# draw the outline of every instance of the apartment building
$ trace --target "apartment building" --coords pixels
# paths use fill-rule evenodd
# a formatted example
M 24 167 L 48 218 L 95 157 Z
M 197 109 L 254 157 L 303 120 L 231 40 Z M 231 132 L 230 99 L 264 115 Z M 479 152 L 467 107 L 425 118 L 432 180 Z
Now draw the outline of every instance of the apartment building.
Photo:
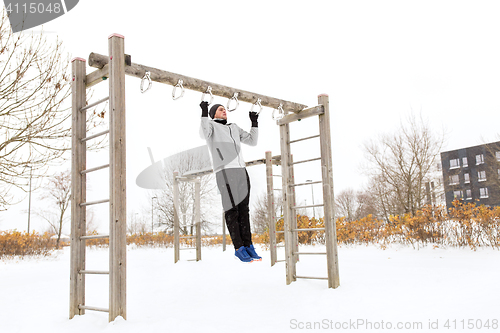
M 441 153 L 441 160 L 446 203 L 448 209 L 452 206 L 453 199 L 460 199 L 466 202 L 475 202 L 477 205 L 496 206 L 500 205 L 500 142 L 485 144 Z

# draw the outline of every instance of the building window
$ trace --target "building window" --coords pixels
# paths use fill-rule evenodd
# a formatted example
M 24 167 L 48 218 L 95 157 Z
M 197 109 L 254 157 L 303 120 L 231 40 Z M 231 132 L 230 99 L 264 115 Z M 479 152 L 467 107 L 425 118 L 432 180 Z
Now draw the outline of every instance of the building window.
M 467 189 L 466 192 L 466 200 L 471 200 L 472 198 L 472 191 L 469 189 Z
M 462 161 L 463 165 L 463 167 L 468 167 L 468 161 L 467 157 L 463 157 Z
M 498 151 L 495 153 L 497 161 L 500 161 L 500 151 Z
M 490 197 L 488 195 L 488 189 L 486 188 L 480 188 L 480 198 L 486 198 Z
M 464 173 L 464 182 L 466 183 L 470 183 L 470 178 L 469 173 Z
M 459 175 L 451 175 L 453 176 L 449 176 L 449 185 L 455 185 L 459 184 Z
M 478 154 L 480 155 L 476 155 L 476 165 L 484 164 L 484 155 L 482 154 Z
M 460 167 L 460 163 L 458 158 L 456 159 L 450 159 L 450 169 L 455 169 Z
M 454 195 L 454 199 L 462 199 L 463 197 L 463 191 L 459 190 L 455 190 L 454 192 L 453 190 Z
M 478 180 L 479 182 L 486 181 L 486 172 L 484 171 L 479 171 L 478 174 Z
M 498 173 L 498 177 L 500 178 L 500 169 L 497 169 Z

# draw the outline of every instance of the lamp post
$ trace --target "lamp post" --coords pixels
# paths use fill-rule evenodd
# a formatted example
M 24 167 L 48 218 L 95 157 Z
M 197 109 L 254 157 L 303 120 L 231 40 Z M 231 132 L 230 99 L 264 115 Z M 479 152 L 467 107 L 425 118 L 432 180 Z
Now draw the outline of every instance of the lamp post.
M 31 201 L 31 193 L 32 175 L 32 166 L 28 166 L 30 169 L 30 173 L 29 190 L 29 199 L 28 216 L 28 226 L 27 231 L 29 235 L 30 232 L 30 219 Z
M 154 197 L 152 197 L 152 235 L 154 231 L 154 199 L 159 199 L 156 196 Z
M 311 184 L 312 198 L 312 205 L 314 205 L 314 196 L 313 187 L 312 180 L 306 180 L 307 183 L 311 183 L 310 186 Z M 315 208 L 313 207 L 312 206 L 313 210 L 313 216 L 315 219 Z

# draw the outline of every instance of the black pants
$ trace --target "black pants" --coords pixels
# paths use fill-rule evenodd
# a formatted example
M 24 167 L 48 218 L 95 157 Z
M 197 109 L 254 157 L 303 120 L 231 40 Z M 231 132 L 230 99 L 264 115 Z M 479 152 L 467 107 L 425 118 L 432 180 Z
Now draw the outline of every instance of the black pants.
M 245 168 L 232 168 L 220 171 L 216 173 L 216 178 L 218 187 L 221 194 L 226 223 L 231 239 L 236 250 L 243 246 L 249 246 L 252 244 L 249 212 L 250 180 L 248 174 Z

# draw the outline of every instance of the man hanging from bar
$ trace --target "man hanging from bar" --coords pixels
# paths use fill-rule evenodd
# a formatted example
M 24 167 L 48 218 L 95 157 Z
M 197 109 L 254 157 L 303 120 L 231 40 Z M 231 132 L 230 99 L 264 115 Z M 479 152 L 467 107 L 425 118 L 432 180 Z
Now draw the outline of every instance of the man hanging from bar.
M 217 185 L 221 194 L 226 223 L 235 249 L 235 256 L 243 262 L 261 261 L 262 259 L 255 251 L 252 241 L 249 212 L 250 181 L 241 152 L 240 143 L 256 146 L 258 138 L 258 112 L 248 112 L 252 125 L 250 132 L 245 131 L 235 124 L 227 122 L 227 113 L 225 107 L 220 104 L 215 104 L 208 110 L 209 102 L 203 101 L 200 105 L 202 112 L 200 134 L 206 141 L 212 157 L 213 169 L 216 175 Z

